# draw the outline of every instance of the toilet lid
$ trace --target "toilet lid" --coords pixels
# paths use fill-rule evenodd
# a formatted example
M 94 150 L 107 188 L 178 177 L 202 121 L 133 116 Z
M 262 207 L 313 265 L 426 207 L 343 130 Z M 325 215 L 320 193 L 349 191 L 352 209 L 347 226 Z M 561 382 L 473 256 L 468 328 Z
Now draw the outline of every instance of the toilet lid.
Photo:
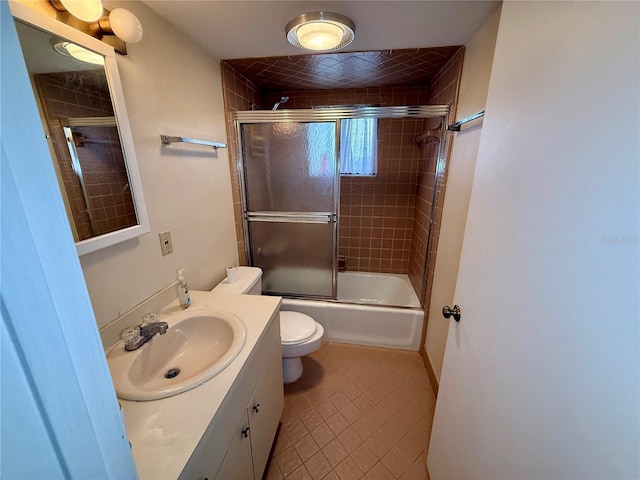
M 316 333 L 317 325 L 315 321 L 308 315 L 297 312 L 285 311 L 280 311 L 280 319 L 281 341 L 282 345 L 292 345 L 301 343 L 312 337 Z

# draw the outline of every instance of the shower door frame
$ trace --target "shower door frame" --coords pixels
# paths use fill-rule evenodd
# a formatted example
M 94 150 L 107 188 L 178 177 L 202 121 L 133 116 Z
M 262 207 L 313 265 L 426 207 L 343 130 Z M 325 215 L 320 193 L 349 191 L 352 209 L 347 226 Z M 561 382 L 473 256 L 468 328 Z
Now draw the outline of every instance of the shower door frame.
M 338 211 L 340 191 L 339 174 L 339 162 L 335 162 L 333 178 L 334 183 L 332 204 L 333 212 L 291 212 L 281 211 L 277 213 L 261 211 L 248 211 L 247 179 L 245 173 L 245 158 L 242 137 L 242 124 L 293 123 L 333 123 L 335 132 L 335 155 L 338 160 L 340 149 L 340 120 L 329 118 L 317 118 L 292 121 L 288 118 L 275 118 L 283 115 L 263 115 L 264 119 L 257 121 L 243 121 L 239 119 L 234 122 L 236 128 L 238 152 L 237 168 L 241 194 L 243 227 L 243 235 L 246 258 L 252 263 L 253 257 L 251 250 L 250 233 L 250 221 L 277 221 L 283 223 L 325 223 L 332 224 L 332 268 L 331 298 L 321 295 L 299 295 L 290 293 L 286 295 L 296 298 L 308 298 L 318 300 L 335 300 L 337 296 L 337 267 L 338 229 Z M 271 111 L 259 111 L 261 112 L 279 114 L 287 110 Z M 284 295 L 287 292 L 280 292 Z M 257 111 L 248 111 L 252 113 Z
M 338 265 L 337 261 L 339 226 L 340 173 L 339 169 L 340 137 L 340 120 L 345 119 L 372 118 L 380 119 L 429 118 L 439 118 L 441 131 L 434 188 L 433 210 L 443 171 L 438 171 L 444 168 L 444 148 L 446 119 L 450 109 L 450 105 L 417 105 L 412 106 L 363 107 L 361 108 L 349 107 L 305 109 L 259 110 L 236 111 L 232 113 L 236 137 L 237 153 L 236 166 L 239 182 L 242 213 L 244 246 L 246 258 L 251 259 L 248 203 L 247 198 L 244 153 L 241 129 L 242 124 L 275 123 L 336 122 L 336 172 L 334 194 L 334 206 L 336 213 L 334 225 L 332 288 L 332 298 L 294 295 L 286 295 L 295 298 L 337 302 L 337 283 Z M 421 291 L 420 302 L 423 306 L 428 279 L 428 260 L 434 232 L 435 218 L 430 221 Z

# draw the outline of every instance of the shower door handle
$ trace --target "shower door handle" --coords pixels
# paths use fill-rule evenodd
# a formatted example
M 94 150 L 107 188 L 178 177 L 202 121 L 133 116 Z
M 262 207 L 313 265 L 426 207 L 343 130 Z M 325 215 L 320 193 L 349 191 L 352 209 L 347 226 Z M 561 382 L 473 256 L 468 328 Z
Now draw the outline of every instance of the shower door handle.
M 452 308 L 451 309 L 448 305 L 444 305 L 442 309 L 442 313 L 443 317 L 447 319 L 453 316 L 454 320 L 459 323 L 461 316 L 461 311 L 460 306 L 456 305 Z
M 268 222 L 291 223 L 320 223 L 325 224 L 332 223 L 336 223 L 337 216 L 333 213 L 326 213 L 284 212 L 275 213 L 273 212 L 247 212 L 245 216 L 248 222 Z

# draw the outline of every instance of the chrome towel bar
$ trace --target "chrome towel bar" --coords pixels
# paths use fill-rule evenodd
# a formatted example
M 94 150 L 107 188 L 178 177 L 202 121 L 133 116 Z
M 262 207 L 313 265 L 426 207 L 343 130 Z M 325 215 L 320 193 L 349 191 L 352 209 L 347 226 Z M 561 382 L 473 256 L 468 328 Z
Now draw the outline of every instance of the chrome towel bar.
M 176 136 L 160 135 L 162 144 L 168 144 L 175 143 L 186 143 L 202 145 L 209 146 L 216 150 L 219 148 L 227 148 L 227 144 L 225 143 L 214 142 L 203 140 L 194 139 L 185 137 Z
M 484 110 L 469 116 L 453 124 L 447 126 L 447 130 L 450 131 L 455 131 L 457 132 L 461 130 L 461 126 L 476 119 L 484 116 L 485 112 Z

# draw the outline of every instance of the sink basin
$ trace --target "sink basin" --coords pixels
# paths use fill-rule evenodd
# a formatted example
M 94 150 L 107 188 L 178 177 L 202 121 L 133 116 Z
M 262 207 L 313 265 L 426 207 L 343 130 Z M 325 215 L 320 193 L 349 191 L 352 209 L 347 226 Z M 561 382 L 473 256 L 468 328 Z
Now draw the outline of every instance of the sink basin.
M 190 309 L 162 317 L 161 320 L 168 323 L 169 327 L 164 335 L 157 334 L 136 351 L 124 351 L 124 345 L 121 340 L 108 353 L 107 358 L 118 398 L 141 401 L 161 399 L 178 394 L 199 386 L 219 373 L 239 354 L 245 342 L 246 330 L 242 321 L 236 316 L 228 312 L 208 308 L 196 310 Z

